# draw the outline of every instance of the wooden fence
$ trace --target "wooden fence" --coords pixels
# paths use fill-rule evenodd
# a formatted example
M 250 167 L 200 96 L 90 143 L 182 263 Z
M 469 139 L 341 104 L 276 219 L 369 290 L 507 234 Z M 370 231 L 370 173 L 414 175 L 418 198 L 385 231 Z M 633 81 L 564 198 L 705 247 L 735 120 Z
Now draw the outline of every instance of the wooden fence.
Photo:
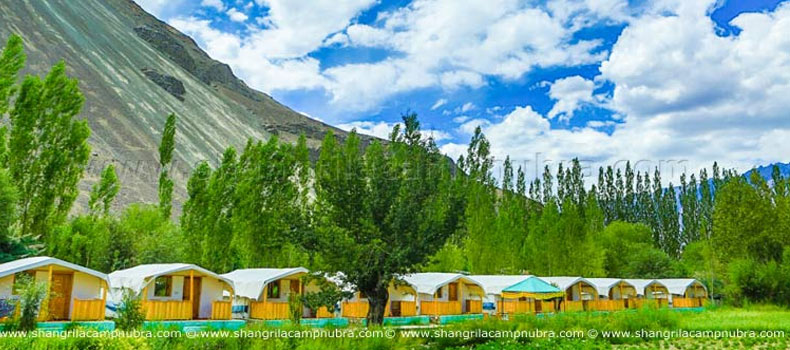
M 267 320 L 280 319 L 289 319 L 289 307 L 287 302 L 265 302 L 250 302 L 250 318 Z
M 190 301 L 170 300 L 144 300 L 142 303 L 143 312 L 146 320 L 187 320 L 192 318 L 192 304 Z
M 462 314 L 462 306 L 460 301 L 420 301 L 420 315 L 458 315 Z
M 103 320 L 105 317 L 105 301 L 101 299 L 91 299 L 87 300 L 74 298 L 72 308 L 72 315 L 71 320 L 76 321 L 90 321 Z
M 231 319 L 231 301 L 212 301 L 212 310 L 211 319 L 216 320 L 227 320 Z

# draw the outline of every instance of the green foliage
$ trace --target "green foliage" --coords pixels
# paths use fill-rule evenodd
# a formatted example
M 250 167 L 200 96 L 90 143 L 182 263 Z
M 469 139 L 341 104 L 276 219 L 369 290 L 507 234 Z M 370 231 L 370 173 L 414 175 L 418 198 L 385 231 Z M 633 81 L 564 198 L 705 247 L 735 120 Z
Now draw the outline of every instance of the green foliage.
M 160 174 L 159 179 L 159 206 L 162 216 L 169 219 L 171 215 L 172 205 L 173 182 L 169 175 L 170 168 L 170 164 L 172 160 L 175 147 L 176 117 L 172 112 L 167 118 L 164 127 L 159 147 Z
M 23 235 L 32 233 L 46 235 L 54 227 L 64 221 L 79 192 L 77 185 L 82 176 L 90 154 L 90 148 L 87 142 L 90 132 L 87 121 L 75 119 L 85 100 L 78 87 L 78 80 L 68 78 L 65 73 L 65 63 L 61 61 L 55 65 L 44 80 L 34 76 L 27 76 L 21 85 L 10 113 L 11 127 L 9 136 L 8 157 L 8 167 L 20 194 L 19 205 L 20 230 Z
M 302 318 L 303 310 L 304 305 L 302 297 L 297 293 L 289 293 L 288 298 L 289 317 L 290 321 L 294 324 L 300 324 Z
M 10 104 L 9 100 L 16 90 L 15 83 L 16 83 L 19 71 L 23 68 L 26 58 L 21 37 L 12 34 L 8 39 L 0 57 L 0 117 L 4 116 Z
M 139 296 L 129 290 L 125 290 L 122 297 L 121 304 L 117 307 L 116 314 L 114 321 L 117 329 L 127 331 L 141 328 L 145 319 L 145 316 L 142 309 L 142 303 Z
M 15 276 L 13 289 L 17 291 L 19 298 L 17 302 L 19 313 L 10 319 L 10 322 L 5 325 L 6 329 L 11 329 L 23 331 L 29 331 L 36 328 L 39 311 L 42 307 L 42 303 L 47 293 L 47 287 L 45 283 L 38 283 L 33 276 L 22 273 Z
M 313 284 L 317 285 L 319 289 L 317 292 L 304 292 L 301 300 L 304 306 L 314 311 L 318 310 L 319 308 L 324 307 L 331 313 L 335 312 L 336 308 L 343 299 L 351 298 L 353 296 L 353 292 L 345 291 L 336 284 L 319 275 L 306 275 L 308 277 L 303 279 L 303 285 Z
M 99 182 L 93 185 L 90 195 L 90 198 L 88 203 L 89 209 L 92 215 L 108 215 L 110 207 L 115 197 L 120 189 L 120 184 L 115 169 L 114 165 L 110 164 L 102 171 Z
M 317 247 L 326 271 L 342 272 L 344 281 L 354 285 L 367 295 L 371 305 L 368 324 L 381 324 L 388 295 L 387 288 L 391 280 L 401 274 L 408 273 L 438 251 L 455 231 L 457 220 L 452 214 L 453 187 L 447 160 L 441 155 L 432 140 L 423 140 L 415 115 L 407 115 L 403 117 L 404 130 L 397 129 L 392 133 L 390 143 L 386 146 L 374 141 L 362 155 L 359 138 L 353 130 L 343 145 L 339 145 L 331 131 L 324 140 L 316 168 L 316 219 L 319 224 L 316 230 Z
M 140 264 L 180 261 L 183 255 L 183 246 L 180 232 L 175 224 L 171 222 L 169 218 L 162 216 L 158 207 L 150 205 L 132 204 L 121 215 L 116 232 L 113 233 L 111 250 L 114 262 L 114 269 L 125 268 Z M 120 244 L 129 244 L 129 247 L 124 247 Z
M 108 272 L 112 271 L 113 265 L 111 246 L 121 242 L 112 242 L 113 233 L 117 228 L 116 219 L 109 217 L 98 217 L 90 215 L 80 215 L 72 218 L 68 223 L 58 226 L 53 232 L 47 246 L 49 255 L 71 262 L 97 270 Z
M 650 228 L 642 224 L 634 224 L 616 221 L 609 224 L 602 232 L 600 240 L 606 255 L 604 266 L 609 276 L 617 276 L 621 278 L 663 278 L 683 275 L 678 273 L 676 264 L 665 252 L 653 247 L 652 236 Z

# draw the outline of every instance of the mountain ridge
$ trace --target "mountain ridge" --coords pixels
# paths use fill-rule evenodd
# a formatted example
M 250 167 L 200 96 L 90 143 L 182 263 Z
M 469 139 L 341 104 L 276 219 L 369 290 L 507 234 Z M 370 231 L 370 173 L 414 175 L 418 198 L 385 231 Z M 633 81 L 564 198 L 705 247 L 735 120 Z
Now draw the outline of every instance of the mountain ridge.
M 186 197 L 185 184 L 194 165 L 204 159 L 215 165 L 224 149 L 230 146 L 241 148 L 248 138 L 265 140 L 275 135 L 284 142 L 294 142 L 302 132 L 306 135 L 311 153 L 314 157 L 325 133 L 331 129 L 341 140 L 348 134 L 344 131 L 296 112 L 264 93 L 251 88 L 235 76 L 228 65 L 213 59 L 197 45 L 193 39 L 149 14 L 131 0 L 108 0 L 54 1 L 20 0 L 0 3 L 0 41 L 15 33 L 23 38 L 28 59 L 24 74 L 45 75 L 53 64 L 62 59 L 66 61 L 68 75 L 79 79 L 86 102 L 79 117 L 87 119 L 93 132 L 89 141 L 93 149 L 91 160 L 80 186 L 81 194 L 75 210 L 83 210 L 90 187 L 106 164 L 115 163 L 123 186 L 113 207 L 119 209 L 133 202 L 155 203 L 157 198 L 158 160 L 157 148 L 166 116 L 172 112 L 178 116 L 173 178 L 176 183 L 174 198 L 176 215 Z M 364 145 L 372 141 L 372 137 L 361 135 Z

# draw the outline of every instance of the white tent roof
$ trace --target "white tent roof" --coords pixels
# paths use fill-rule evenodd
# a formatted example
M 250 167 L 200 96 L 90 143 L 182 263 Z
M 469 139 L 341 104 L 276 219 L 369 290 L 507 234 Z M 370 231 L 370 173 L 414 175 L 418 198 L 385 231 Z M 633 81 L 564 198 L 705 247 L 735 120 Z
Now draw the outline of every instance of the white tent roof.
M 634 287 L 630 282 L 629 284 L 626 280 L 615 278 L 587 278 L 586 280 L 595 287 L 599 296 L 608 296 L 609 292 L 610 292 L 611 288 L 617 285 L 621 282 L 624 282 Z
M 235 286 L 235 294 L 239 296 L 257 300 L 260 296 L 265 286 L 269 283 L 290 276 L 305 273 L 309 273 L 307 269 L 300 267 L 294 268 L 265 268 L 243 269 L 236 270 L 221 276 L 223 277 L 232 280 Z
M 707 294 L 707 289 L 702 283 L 695 279 L 660 279 L 657 281 L 665 286 L 671 294 L 677 295 L 681 295 L 685 294 L 686 289 L 695 283 L 699 283 L 706 292 Z
M 626 282 L 634 286 L 638 295 L 644 295 L 645 289 L 649 286 L 655 284 L 666 287 L 665 285 L 658 280 L 652 279 L 625 279 Z
M 529 275 L 471 275 L 470 278 L 482 285 L 486 294 L 500 295 L 503 289 L 514 285 L 535 276 Z
M 586 283 L 590 285 L 594 285 L 588 280 L 582 277 L 576 276 L 558 276 L 554 277 L 539 277 L 550 284 L 556 285 L 559 288 L 564 291 L 568 288 L 580 282 Z
M 55 258 L 44 256 L 33 257 L 15 260 L 6 263 L 0 264 L 0 277 L 2 277 L 15 274 L 15 273 L 33 269 L 44 266 L 55 265 L 77 271 L 102 279 L 109 284 L 109 280 L 107 275 L 103 273 L 78 265 Z
M 235 289 L 234 284 L 232 281 L 217 274 L 194 264 L 176 263 L 171 263 L 167 264 L 145 264 L 122 270 L 111 272 L 109 276 L 113 289 L 129 289 L 136 293 L 141 292 L 146 285 L 154 281 L 156 277 L 173 274 L 184 271 L 194 270 L 202 275 L 215 278 L 226 283 Z
M 462 280 L 467 283 L 476 285 L 482 289 L 484 289 L 480 283 L 468 276 L 455 273 L 417 273 L 413 274 L 402 276 L 403 280 L 414 288 L 418 293 L 425 294 L 434 294 L 438 288 L 457 280 Z

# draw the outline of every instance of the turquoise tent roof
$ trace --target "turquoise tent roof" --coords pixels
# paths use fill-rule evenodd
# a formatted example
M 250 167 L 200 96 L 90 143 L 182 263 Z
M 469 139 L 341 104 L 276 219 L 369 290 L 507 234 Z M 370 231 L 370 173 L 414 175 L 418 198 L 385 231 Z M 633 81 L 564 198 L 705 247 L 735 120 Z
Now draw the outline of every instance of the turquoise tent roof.
M 531 277 L 514 285 L 513 285 L 502 290 L 503 292 L 520 293 L 553 293 L 562 292 L 560 289 L 536 277 Z

